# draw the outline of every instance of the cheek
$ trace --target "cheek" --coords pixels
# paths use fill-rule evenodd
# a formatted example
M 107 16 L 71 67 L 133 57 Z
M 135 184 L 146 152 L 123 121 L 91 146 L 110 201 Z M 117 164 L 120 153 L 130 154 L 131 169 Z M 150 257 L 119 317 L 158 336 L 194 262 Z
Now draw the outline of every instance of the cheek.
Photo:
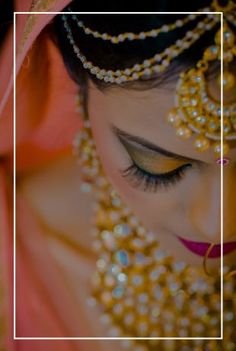
M 127 153 L 111 130 L 108 122 L 101 116 L 97 114 L 96 118 L 90 117 L 94 137 L 96 142 L 98 153 L 106 175 L 110 182 L 120 195 L 126 205 L 131 208 L 134 213 L 142 220 L 145 226 L 151 230 L 155 230 L 165 225 L 173 215 L 174 212 L 181 207 L 178 200 L 182 198 L 177 191 L 162 191 L 155 193 L 141 191 L 131 186 L 127 179 L 120 174 L 120 170 L 123 170 L 130 165 L 130 160 Z

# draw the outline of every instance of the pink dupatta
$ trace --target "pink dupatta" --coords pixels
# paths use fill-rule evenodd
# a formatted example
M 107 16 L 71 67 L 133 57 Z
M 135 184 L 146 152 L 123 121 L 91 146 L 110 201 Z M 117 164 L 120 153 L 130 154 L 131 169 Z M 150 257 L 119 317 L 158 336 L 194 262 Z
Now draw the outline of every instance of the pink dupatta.
M 71 141 L 75 132 L 80 126 L 78 115 L 75 111 L 75 104 L 74 99 L 77 87 L 69 78 L 58 50 L 48 36 L 45 28 L 54 15 L 18 15 L 16 31 L 17 54 L 16 59 L 17 82 L 16 95 L 17 100 L 16 113 L 17 133 L 16 137 L 17 159 L 17 177 L 24 176 L 24 173 L 42 166 L 71 151 Z M 66 288 L 60 278 L 60 272 L 48 253 L 43 234 L 26 201 L 17 193 L 17 249 L 17 281 L 17 307 L 16 335 L 21 336 L 74 336 L 79 329 L 81 335 L 86 335 L 86 325 L 80 323 Z M 0 157 L 0 214 L 1 252 L 0 256 L 2 269 L 3 307 L 3 315 L 5 322 L 5 329 L 1 338 L 0 346 L 7 350 L 38 351 L 62 351 L 85 350 L 85 343 L 78 341 L 53 341 L 13 340 L 13 263 L 12 259 L 13 247 L 13 197 L 12 186 L 13 134 L 13 29 L 8 34 L 0 55 Z M 23 2 L 19 0 L 16 4 L 16 11 L 60 11 L 70 2 L 67 0 L 44 0 L 34 1 L 32 6 L 29 0 Z M 44 286 L 51 286 L 51 291 L 46 290 Z

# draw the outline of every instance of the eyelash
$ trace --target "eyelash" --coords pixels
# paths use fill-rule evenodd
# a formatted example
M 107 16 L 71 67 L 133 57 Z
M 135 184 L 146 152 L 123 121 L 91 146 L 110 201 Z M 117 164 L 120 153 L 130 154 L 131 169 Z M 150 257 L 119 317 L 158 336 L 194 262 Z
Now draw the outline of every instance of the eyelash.
M 153 174 L 146 171 L 142 169 L 136 164 L 133 161 L 132 164 L 124 170 L 121 171 L 121 175 L 129 180 L 132 185 L 137 188 L 140 188 L 145 191 L 150 192 L 156 192 L 161 189 L 168 190 L 170 186 L 173 186 L 183 179 L 184 176 L 187 169 L 192 167 L 192 164 L 189 163 L 169 172 L 161 174 Z

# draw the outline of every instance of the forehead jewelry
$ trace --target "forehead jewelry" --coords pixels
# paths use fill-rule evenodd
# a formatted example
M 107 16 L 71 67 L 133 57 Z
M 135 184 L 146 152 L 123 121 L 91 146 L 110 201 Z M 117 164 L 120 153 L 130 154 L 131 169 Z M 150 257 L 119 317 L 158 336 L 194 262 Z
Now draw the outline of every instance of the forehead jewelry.
M 107 83 L 121 84 L 130 81 L 134 81 L 143 78 L 147 78 L 155 74 L 165 71 L 173 59 L 177 57 L 183 52 L 190 47 L 207 31 L 212 29 L 220 19 L 219 15 L 207 14 L 204 19 L 197 23 L 195 28 L 190 31 L 187 31 L 185 35 L 180 39 L 176 40 L 176 42 L 161 52 L 156 54 L 152 57 L 148 58 L 125 69 L 112 70 L 99 67 L 86 58 L 77 45 L 74 38 L 71 27 L 68 20 L 69 16 L 67 15 L 62 15 L 62 18 L 69 42 L 72 46 L 74 52 L 83 65 L 85 69 L 89 70 L 90 74 L 95 75 L 97 79 L 102 80 Z M 130 41 L 136 40 L 134 38 Z
M 152 29 L 148 31 L 142 31 L 138 33 L 129 32 L 121 33 L 118 35 L 111 35 L 105 32 L 101 33 L 97 31 L 93 30 L 85 25 L 83 21 L 79 20 L 78 15 L 72 15 L 72 19 L 74 20 L 78 27 L 82 29 L 86 35 L 90 35 L 96 38 L 102 39 L 102 40 L 111 42 L 113 44 L 117 44 L 121 43 L 125 41 L 143 40 L 147 38 L 154 38 L 158 37 L 162 33 L 167 33 L 178 28 L 180 28 L 192 21 L 193 21 L 200 15 L 194 14 L 188 14 L 185 18 L 176 20 L 174 23 L 169 24 L 165 24 L 161 27 Z M 210 8 L 208 7 L 198 11 L 201 12 L 210 12 Z
M 210 65 L 215 61 L 221 61 L 221 46 L 220 44 L 221 30 L 216 33 L 214 44 L 206 49 L 201 60 L 197 63 L 196 67 L 182 73 L 177 85 L 176 94 L 175 108 L 171 110 L 167 117 L 167 121 L 176 128 L 176 132 L 177 136 L 183 139 L 188 139 L 194 134 L 196 136 L 193 142 L 195 148 L 199 151 L 205 151 L 212 145 L 216 157 L 221 156 L 221 112 L 223 115 L 223 156 L 229 152 L 229 146 L 228 141 L 236 140 L 236 101 L 229 104 L 224 104 L 222 112 L 221 109 L 221 103 L 209 95 L 208 85 L 206 75 Z M 234 60 L 236 55 L 235 34 L 225 22 L 223 27 L 224 49 L 224 71 L 222 80 L 224 92 L 232 90 L 235 86 L 235 77 L 230 68 L 230 64 Z M 219 75 L 217 79 L 217 83 L 220 88 L 221 82 L 221 76 Z M 223 163 L 225 164 L 230 160 L 225 157 Z
M 103 32 L 96 31 L 88 27 L 75 15 L 62 15 L 65 30 L 69 41 L 77 58 L 81 61 L 83 67 L 98 79 L 105 82 L 119 85 L 128 82 L 155 76 L 165 71 L 173 60 L 194 44 L 200 37 L 220 23 L 220 14 L 206 13 L 205 15 L 197 14 L 191 14 L 182 19 L 145 32 L 135 33 L 130 32 L 113 35 Z M 205 151 L 211 147 L 214 153 L 218 163 L 222 161 L 225 165 L 230 161 L 224 157 L 229 151 L 229 142 L 236 139 L 236 101 L 224 105 L 222 112 L 220 102 L 209 94 L 207 74 L 210 67 L 214 62 L 224 60 L 223 88 L 225 92 L 235 90 L 236 82 L 235 75 L 230 68 L 231 64 L 235 60 L 236 52 L 235 34 L 231 27 L 236 27 L 236 6 L 233 1 L 229 1 L 227 5 L 223 7 L 219 5 L 217 0 L 213 0 L 211 6 L 203 10 L 224 12 L 223 45 L 224 55 L 221 59 L 221 30 L 217 31 L 214 43 L 205 50 L 202 58 L 195 67 L 181 73 L 177 85 L 174 105 L 167 117 L 167 122 L 175 128 L 177 136 L 184 140 L 193 137 L 193 145 L 197 151 Z M 182 28 L 191 21 L 197 20 L 199 15 L 199 20 L 193 29 L 186 31 L 184 35 L 162 51 L 157 53 L 153 56 L 124 69 L 112 70 L 97 66 L 92 61 L 87 59 L 76 43 L 71 24 L 73 23 L 81 28 L 86 35 L 90 35 L 99 40 L 107 41 L 115 45 L 122 45 L 123 41 L 145 40 L 155 38 L 161 34 L 165 34 L 178 28 Z M 223 150 L 221 150 L 221 113 L 223 117 Z M 220 89 L 221 76 L 217 80 Z M 223 153 L 224 160 L 219 161 Z

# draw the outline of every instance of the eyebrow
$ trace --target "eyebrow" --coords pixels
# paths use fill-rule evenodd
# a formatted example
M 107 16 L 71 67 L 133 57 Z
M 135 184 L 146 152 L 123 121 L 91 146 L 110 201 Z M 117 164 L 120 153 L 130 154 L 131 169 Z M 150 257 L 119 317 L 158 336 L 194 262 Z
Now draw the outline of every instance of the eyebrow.
M 113 125 L 112 124 L 112 129 L 115 134 L 119 139 L 122 143 L 122 139 L 126 139 L 128 141 L 134 142 L 142 146 L 147 149 L 171 158 L 179 160 L 185 160 L 189 162 L 191 161 L 194 162 L 199 162 L 198 160 L 179 155 L 179 154 L 174 153 L 162 148 L 159 146 L 148 141 L 143 138 L 138 136 L 132 135 L 120 129 Z

